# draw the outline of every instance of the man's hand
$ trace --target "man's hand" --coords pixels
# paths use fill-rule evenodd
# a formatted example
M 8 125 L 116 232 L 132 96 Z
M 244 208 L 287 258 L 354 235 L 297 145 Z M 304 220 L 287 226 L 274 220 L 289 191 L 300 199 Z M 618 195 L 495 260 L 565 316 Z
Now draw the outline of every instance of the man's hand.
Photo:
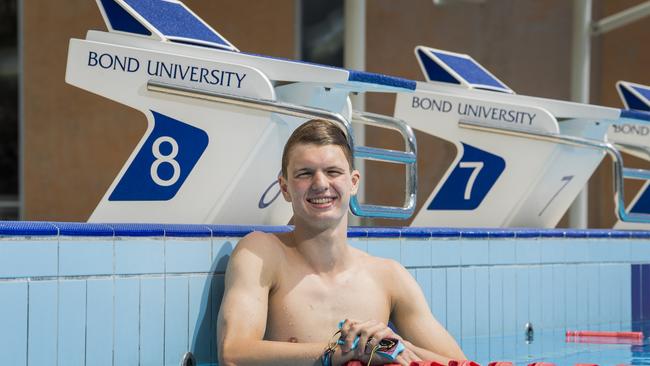
M 419 361 L 420 359 L 411 348 L 410 343 L 405 341 L 389 327 L 385 324 L 374 320 L 369 320 L 363 322 L 347 319 L 343 324 L 341 328 L 341 338 L 345 344 L 340 345 L 341 355 L 334 353 L 333 362 L 335 365 L 344 363 L 351 360 L 358 360 L 367 363 L 373 350 L 379 343 L 383 339 L 395 339 L 402 342 L 406 349 L 402 352 L 393 360 L 388 359 L 375 354 L 372 359 L 372 365 L 381 365 L 389 363 L 396 363 L 407 366 L 413 361 Z M 356 348 L 352 349 L 356 337 L 360 337 Z

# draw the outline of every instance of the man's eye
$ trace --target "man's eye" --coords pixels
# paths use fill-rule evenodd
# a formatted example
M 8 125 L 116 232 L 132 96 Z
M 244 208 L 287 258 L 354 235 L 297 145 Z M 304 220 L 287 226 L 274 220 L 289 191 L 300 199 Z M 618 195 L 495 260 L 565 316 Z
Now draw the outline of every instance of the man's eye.
M 336 170 L 332 170 L 328 172 L 329 175 L 334 176 L 339 176 L 343 173 L 340 171 Z
M 297 174 L 296 177 L 299 178 L 309 177 L 312 174 L 309 172 L 301 172 Z

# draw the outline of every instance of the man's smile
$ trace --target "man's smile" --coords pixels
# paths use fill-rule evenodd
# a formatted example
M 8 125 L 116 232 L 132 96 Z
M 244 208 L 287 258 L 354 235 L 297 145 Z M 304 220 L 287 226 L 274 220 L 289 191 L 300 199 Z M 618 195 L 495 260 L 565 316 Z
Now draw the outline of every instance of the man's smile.
M 312 204 L 321 206 L 323 205 L 327 205 L 334 201 L 337 197 L 338 196 L 321 196 L 317 197 L 307 198 L 307 201 Z

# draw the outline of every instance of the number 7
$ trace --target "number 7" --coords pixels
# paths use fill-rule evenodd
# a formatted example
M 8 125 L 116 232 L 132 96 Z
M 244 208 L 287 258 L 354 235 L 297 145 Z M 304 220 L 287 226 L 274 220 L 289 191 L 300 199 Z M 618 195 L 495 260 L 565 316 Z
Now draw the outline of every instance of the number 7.
M 469 168 L 473 169 L 468 179 L 464 194 L 464 200 L 469 200 L 471 196 L 471 193 L 477 177 L 480 172 L 484 166 L 484 162 L 460 162 L 459 165 L 460 168 Z

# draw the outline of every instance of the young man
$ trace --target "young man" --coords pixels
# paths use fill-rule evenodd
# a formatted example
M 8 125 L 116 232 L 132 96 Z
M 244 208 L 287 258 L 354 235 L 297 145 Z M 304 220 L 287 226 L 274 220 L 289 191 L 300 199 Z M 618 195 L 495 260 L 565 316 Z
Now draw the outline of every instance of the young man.
M 350 360 L 368 361 L 372 349 L 383 338 L 399 339 L 406 349 L 393 361 L 374 355 L 372 361 L 373 366 L 393 362 L 405 365 L 417 360 L 435 360 L 445 364 L 450 359 L 465 359 L 464 355 L 454 340 L 434 318 L 418 285 L 406 270 L 397 262 L 371 256 L 347 244 L 348 206 L 350 197 L 357 192 L 360 175 L 353 167 L 352 153 L 343 131 L 329 121 L 313 120 L 301 126 L 290 137 L 283 152 L 282 171 L 279 181 L 284 198 L 293 205 L 295 231 L 281 234 L 251 233 L 239 242 L 229 261 L 225 282 L 225 291 L 217 323 L 220 365 L 341 365 Z M 331 341 L 336 342 L 340 336 L 335 334 L 342 319 L 341 336 L 344 343 L 331 352 L 325 352 Z M 386 325 L 390 320 L 400 335 Z M 360 346 L 353 349 L 353 342 L 358 337 Z

